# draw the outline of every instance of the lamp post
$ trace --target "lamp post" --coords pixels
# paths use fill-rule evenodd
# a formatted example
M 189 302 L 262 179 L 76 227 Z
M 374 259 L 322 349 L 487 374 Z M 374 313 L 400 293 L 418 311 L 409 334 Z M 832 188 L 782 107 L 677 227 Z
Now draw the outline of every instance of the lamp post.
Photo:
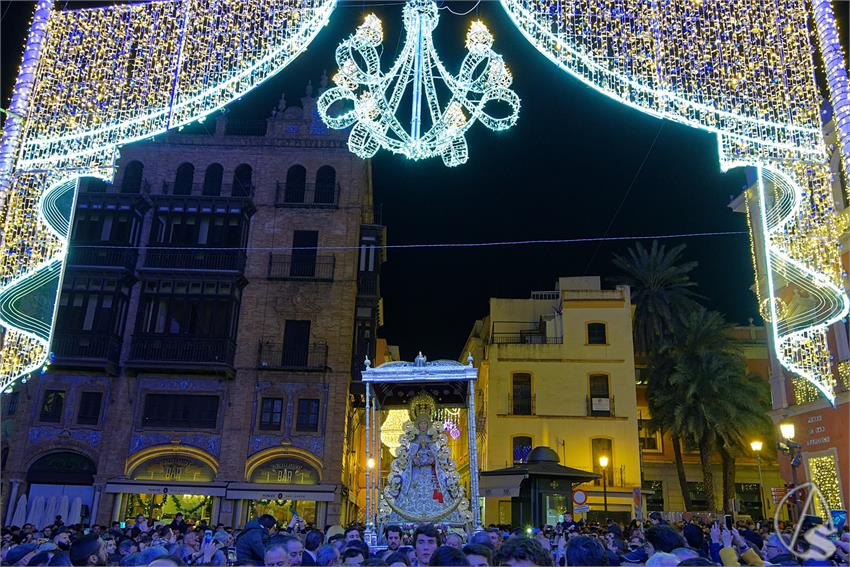
M 609 463 L 609 460 L 607 456 L 599 456 L 599 464 L 602 469 L 603 477 L 603 500 L 604 512 L 608 512 L 607 503 L 607 467 Z
M 760 501 L 762 508 L 762 514 L 763 518 L 767 518 L 767 507 L 764 495 L 764 484 L 762 472 L 760 451 L 761 452 L 763 448 L 763 442 L 759 440 L 755 440 L 750 443 L 751 448 L 756 455 L 759 477 L 759 487 Z
M 795 434 L 795 423 L 786 421 L 779 424 L 780 432 L 785 441 L 777 443 L 777 448 L 788 456 L 790 461 L 792 476 L 792 483 L 795 489 L 798 483 L 797 476 L 797 469 L 801 463 L 802 458 L 801 453 L 801 445 L 793 441 Z M 793 496 L 793 502 L 794 520 L 800 517 L 800 508 L 799 495 L 796 491 Z

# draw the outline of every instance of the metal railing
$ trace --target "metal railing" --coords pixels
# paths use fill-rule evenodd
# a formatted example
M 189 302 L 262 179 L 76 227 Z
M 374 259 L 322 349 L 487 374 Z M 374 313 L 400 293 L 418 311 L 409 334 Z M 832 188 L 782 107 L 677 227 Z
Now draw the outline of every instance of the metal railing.
M 378 278 L 378 272 L 358 272 L 358 289 L 357 294 L 361 296 L 377 297 L 379 293 Z
M 532 331 L 530 330 L 517 333 L 493 333 L 492 340 L 492 344 L 561 344 L 563 341 L 563 337 L 548 337 L 543 333 L 536 330 Z
M 337 208 L 339 201 L 340 183 L 328 184 L 304 183 L 286 183 L 276 182 L 275 205 L 279 207 L 324 208 Z
M 330 282 L 334 280 L 335 255 L 309 255 L 305 256 L 296 254 L 280 254 L 270 253 L 269 258 L 268 279 L 285 280 L 318 281 Z
M 531 299 L 536 300 L 560 300 L 561 294 L 559 290 L 555 290 L 551 291 L 531 291 Z
M 507 396 L 507 409 L 505 413 L 507 415 L 536 415 L 536 394 L 532 394 L 529 398 L 522 400 L 517 400 L 514 404 L 514 397 L 512 393 Z
M 196 363 L 232 365 L 235 351 L 235 342 L 229 338 L 199 338 L 174 335 L 145 335 L 134 335 L 132 339 L 131 359 L 137 361 L 145 361 L 167 363 Z
M 117 364 L 119 360 L 121 347 L 121 338 L 115 335 L 80 332 L 68 332 L 57 330 L 52 343 L 52 347 L 56 355 L 56 364 L 60 365 L 67 362 L 83 360 L 111 362 Z
M 260 341 L 258 352 L 258 368 L 263 369 L 292 370 L 325 370 L 327 365 L 327 343 L 323 342 L 311 343 L 306 346 L 292 347 L 284 344 L 267 341 Z
M 255 186 L 233 183 L 222 183 L 210 188 L 206 194 L 204 182 L 193 182 L 189 188 L 189 193 L 184 192 L 186 188 L 183 188 L 183 192 L 175 193 L 175 186 L 173 182 L 162 181 L 162 195 L 190 197 L 213 197 L 252 198 L 255 193 Z
M 244 271 L 246 255 L 242 249 L 224 250 L 206 250 L 202 249 L 192 250 L 174 250 L 153 248 L 146 251 L 144 267 L 149 268 L 196 270 L 215 271 Z
M 586 398 L 586 416 L 591 417 L 615 417 L 615 398 L 612 396 L 607 398 L 605 397 L 593 397 L 588 395 Z
M 138 250 L 131 248 L 126 248 L 129 243 L 103 243 L 103 248 L 92 245 L 85 244 L 79 247 L 71 246 L 68 253 L 67 264 L 71 266 L 81 267 L 88 266 L 122 268 L 131 270 L 135 268 L 138 255 Z

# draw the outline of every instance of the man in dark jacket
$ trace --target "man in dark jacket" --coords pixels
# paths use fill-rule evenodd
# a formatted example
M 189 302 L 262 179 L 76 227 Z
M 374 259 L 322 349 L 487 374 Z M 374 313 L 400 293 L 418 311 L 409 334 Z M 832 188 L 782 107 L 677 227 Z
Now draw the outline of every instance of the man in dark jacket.
M 236 546 L 237 562 L 250 561 L 257 565 L 263 565 L 265 552 L 265 546 L 271 534 L 271 531 L 277 523 L 273 516 L 266 514 L 250 521 L 246 524 L 245 528 L 239 535 L 236 540 Z

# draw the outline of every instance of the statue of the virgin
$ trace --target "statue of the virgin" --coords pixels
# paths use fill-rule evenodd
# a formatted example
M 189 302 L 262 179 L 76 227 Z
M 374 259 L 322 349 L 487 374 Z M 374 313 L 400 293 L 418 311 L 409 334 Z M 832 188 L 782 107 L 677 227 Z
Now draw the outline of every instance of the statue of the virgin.
M 442 422 L 435 420 L 436 405 L 432 396 L 422 393 L 412 399 L 409 411 L 410 420 L 404 424 L 397 455 L 393 462 L 381 500 L 378 519 L 382 523 L 437 522 L 452 524 L 465 524 L 471 521 L 471 515 L 454 461 L 444 433 L 445 427 Z

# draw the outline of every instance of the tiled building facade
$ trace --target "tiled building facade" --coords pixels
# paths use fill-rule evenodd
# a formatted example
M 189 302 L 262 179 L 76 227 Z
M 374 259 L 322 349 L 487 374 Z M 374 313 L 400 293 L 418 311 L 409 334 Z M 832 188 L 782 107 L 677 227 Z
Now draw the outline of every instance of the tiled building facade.
M 356 488 L 351 471 L 343 470 L 346 424 L 353 413 L 348 389 L 364 356 L 373 357 L 379 314 L 378 274 L 385 231 L 374 219 L 370 165 L 348 152 L 345 133 L 327 131 L 317 116 L 310 86 L 300 106 L 287 107 L 284 98 L 268 121 L 238 124 L 222 114 L 208 125 L 123 147 L 113 184 L 91 179 L 81 181 L 53 348 L 55 360 L 48 373 L 31 379 L 3 397 L 3 507 L 26 493 L 30 499 L 66 494 L 81 499 L 88 521 L 126 520 L 141 512 L 165 520 L 177 512 L 239 527 L 252 515 L 268 511 L 286 521 L 292 509 L 319 526 L 356 519 Z

